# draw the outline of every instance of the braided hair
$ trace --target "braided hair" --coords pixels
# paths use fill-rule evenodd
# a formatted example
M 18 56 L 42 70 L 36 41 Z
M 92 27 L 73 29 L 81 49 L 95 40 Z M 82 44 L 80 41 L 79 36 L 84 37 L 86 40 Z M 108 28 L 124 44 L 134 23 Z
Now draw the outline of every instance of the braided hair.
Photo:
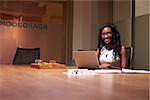
M 102 25 L 102 27 L 100 27 L 99 31 L 98 35 L 99 33 L 98 40 L 98 47 L 99 51 L 98 58 L 99 59 L 100 52 L 103 46 L 105 46 L 105 43 L 102 38 L 102 30 L 106 27 L 112 28 L 111 29 L 112 33 L 112 37 L 113 47 L 112 46 L 114 56 L 116 60 L 116 57 L 118 54 L 120 59 L 121 57 L 121 52 L 120 54 L 121 50 L 121 46 L 120 35 L 119 31 L 118 31 L 116 26 L 115 25 L 111 23 L 107 23 L 107 24 Z

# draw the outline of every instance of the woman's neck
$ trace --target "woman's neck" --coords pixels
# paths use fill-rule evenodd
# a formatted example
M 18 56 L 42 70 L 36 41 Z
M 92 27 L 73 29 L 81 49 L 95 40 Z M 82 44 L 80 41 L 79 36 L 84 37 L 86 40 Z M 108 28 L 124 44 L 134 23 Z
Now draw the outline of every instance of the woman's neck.
M 112 44 L 109 44 L 105 45 L 105 48 L 108 50 L 112 50 L 113 49 L 113 45 Z

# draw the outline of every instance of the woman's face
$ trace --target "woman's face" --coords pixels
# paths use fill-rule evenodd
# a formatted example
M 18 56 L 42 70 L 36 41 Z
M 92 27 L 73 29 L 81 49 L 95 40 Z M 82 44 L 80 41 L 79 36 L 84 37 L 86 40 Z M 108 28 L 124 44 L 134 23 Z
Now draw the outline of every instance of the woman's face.
M 106 27 L 102 30 L 101 37 L 102 35 L 102 39 L 105 43 L 106 44 L 110 44 L 112 41 L 112 31 L 110 27 Z

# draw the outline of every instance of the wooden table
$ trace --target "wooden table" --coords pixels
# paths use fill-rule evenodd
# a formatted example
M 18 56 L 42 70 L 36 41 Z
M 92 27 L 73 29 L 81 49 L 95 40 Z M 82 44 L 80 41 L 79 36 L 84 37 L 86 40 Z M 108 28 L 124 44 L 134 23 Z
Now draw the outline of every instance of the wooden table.
M 149 100 L 149 92 L 150 74 L 110 74 L 88 75 L 68 75 L 62 73 L 67 70 L 65 69 L 38 69 L 32 68 L 29 66 L 24 66 L 4 65 L 0 65 L 0 100 Z

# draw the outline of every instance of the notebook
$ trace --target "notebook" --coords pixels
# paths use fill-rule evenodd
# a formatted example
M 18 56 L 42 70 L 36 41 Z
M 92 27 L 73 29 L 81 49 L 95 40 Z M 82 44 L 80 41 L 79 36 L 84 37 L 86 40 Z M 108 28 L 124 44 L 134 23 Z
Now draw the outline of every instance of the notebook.
M 75 62 L 76 66 L 80 68 L 99 68 L 99 63 L 97 57 L 96 51 L 73 51 L 73 55 Z

